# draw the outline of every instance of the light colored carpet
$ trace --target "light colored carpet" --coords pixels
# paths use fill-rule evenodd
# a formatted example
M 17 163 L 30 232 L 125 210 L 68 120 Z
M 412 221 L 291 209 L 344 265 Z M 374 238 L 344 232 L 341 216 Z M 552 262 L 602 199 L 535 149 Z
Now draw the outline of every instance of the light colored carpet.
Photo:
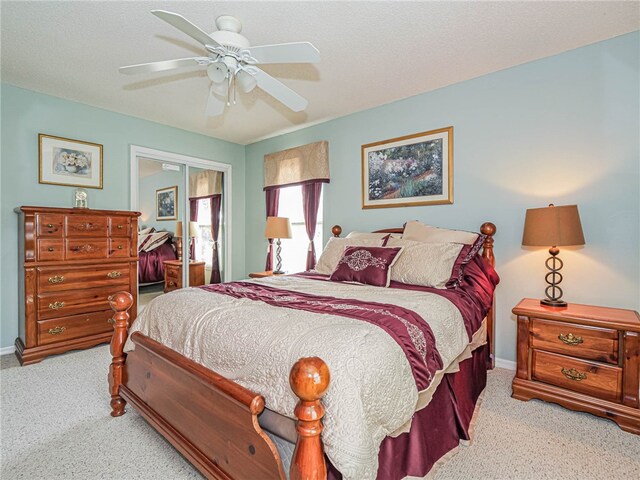
M 12 356 L 3 356 L 0 374 L 0 439 L 2 479 L 179 479 L 202 478 L 189 463 L 132 410 L 120 418 L 110 418 L 106 376 L 110 358 L 107 345 L 87 350 L 46 358 L 42 363 L 20 368 Z M 479 415 L 473 446 L 460 448 L 457 454 L 437 472 L 436 479 L 640 479 L 640 437 L 622 431 L 612 422 L 586 414 L 572 412 L 557 406 L 538 401 L 522 402 L 510 398 L 510 382 L 514 372 L 498 369 L 490 373 L 489 383 Z

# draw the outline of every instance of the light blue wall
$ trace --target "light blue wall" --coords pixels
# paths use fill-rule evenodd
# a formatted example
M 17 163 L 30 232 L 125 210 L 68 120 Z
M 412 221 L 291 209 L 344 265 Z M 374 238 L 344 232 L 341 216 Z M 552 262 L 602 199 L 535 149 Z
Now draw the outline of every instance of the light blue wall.
M 138 199 L 139 211 L 141 212 L 140 223 L 146 227 L 153 227 L 158 231 L 166 230 L 175 233 L 176 220 L 170 221 L 164 220 L 160 221 L 156 220 L 156 190 L 174 186 L 177 186 L 178 201 L 180 206 L 184 198 L 184 171 L 162 171 L 152 175 L 146 176 L 139 179 L 139 188 Z M 183 209 L 178 209 L 178 220 L 183 220 Z
M 563 248 L 565 300 L 576 302 L 640 309 L 640 165 L 639 32 L 634 33 L 430 92 L 256 143 L 246 147 L 247 210 L 246 215 L 246 266 L 249 271 L 264 269 L 265 244 L 262 235 L 265 214 L 262 169 L 264 154 L 319 140 L 329 140 L 331 181 L 326 187 L 324 205 L 325 239 L 332 224 L 341 224 L 346 231 L 398 226 L 412 218 L 439 226 L 476 230 L 485 220 L 497 224 L 496 249 L 497 269 L 503 279 L 497 293 L 497 357 L 509 360 L 515 359 L 515 320 L 509 310 L 523 297 L 539 297 L 543 294 L 546 252 L 542 249 L 525 250 L 520 246 L 526 208 L 578 203 L 587 244 L 583 249 Z M 454 205 L 361 210 L 361 144 L 454 125 Z
M 38 184 L 38 132 L 104 144 L 104 186 L 102 190 L 88 189 L 91 208 L 130 209 L 130 171 L 129 148 L 131 144 L 208 159 L 233 165 L 233 217 L 239 219 L 233 222 L 233 277 L 245 277 L 244 254 L 244 183 L 244 147 L 240 145 L 61 99 L 3 84 L 1 91 L 1 158 L 0 219 L 1 225 L 0 288 L 1 292 L 0 347 L 11 346 L 18 333 L 17 217 L 13 211 L 14 207 L 24 205 L 71 206 L 73 188 Z

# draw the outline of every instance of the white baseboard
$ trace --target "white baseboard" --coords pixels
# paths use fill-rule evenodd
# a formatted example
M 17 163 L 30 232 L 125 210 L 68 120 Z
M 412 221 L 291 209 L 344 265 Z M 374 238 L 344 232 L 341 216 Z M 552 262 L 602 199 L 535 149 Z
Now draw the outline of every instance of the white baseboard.
M 499 368 L 502 368 L 512 370 L 516 370 L 516 362 L 503 359 L 499 358 L 495 358 L 495 366 Z
M 13 354 L 15 351 L 15 346 L 10 346 L 8 347 L 4 347 L 0 348 L 0 355 L 4 355 Z

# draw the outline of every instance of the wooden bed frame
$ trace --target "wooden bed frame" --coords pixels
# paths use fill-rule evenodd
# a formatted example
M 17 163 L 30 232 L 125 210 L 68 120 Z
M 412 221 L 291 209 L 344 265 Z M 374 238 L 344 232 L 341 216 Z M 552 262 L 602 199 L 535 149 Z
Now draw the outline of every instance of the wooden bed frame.
M 138 332 L 130 335 L 136 349 L 126 354 L 123 350 L 128 336 L 129 322 L 128 311 L 134 299 L 128 292 L 119 292 L 108 299 L 115 313 L 114 332 L 111 343 L 112 361 L 108 375 L 113 417 L 124 415 L 126 403 L 130 404 L 207 478 L 222 479 L 286 479 L 283 465 L 275 445 L 258 424 L 258 416 L 265 408 L 264 398 L 212 371 Z M 290 370 L 290 386 L 299 400 L 295 409 L 297 440 L 290 468 L 290 480 L 326 480 L 327 473 L 321 437 L 324 408 L 320 400 L 329 387 L 330 376 L 328 367 L 319 357 L 300 358 Z M 494 265 L 493 244 L 496 227 L 491 223 L 484 223 L 480 231 L 486 235 L 481 256 Z M 487 315 L 488 368 L 494 367 L 494 306 Z M 337 224 L 331 231 L 337 238 L 343 230 Z M 402 233 L 403 229 L 393 228 L 377 232 Z

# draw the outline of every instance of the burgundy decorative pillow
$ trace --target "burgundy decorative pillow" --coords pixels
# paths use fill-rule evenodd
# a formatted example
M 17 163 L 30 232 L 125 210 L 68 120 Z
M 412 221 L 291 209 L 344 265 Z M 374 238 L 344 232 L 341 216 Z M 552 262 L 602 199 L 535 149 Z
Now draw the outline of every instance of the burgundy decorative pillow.
M 375 286 L 388 287 L 390 282 L 391 268 L 402 251 L 402 247 L 374 247 L 353 246 L 346 247 L 338 264 L 330 277 L 331 281 L 355 282 Z
M 477 239 L 470 245 L 465 245 L 460 252 L 453 267 L 451 276 L 445 287 L 448 288 L 457 288 L 462 283 L 464 276 L 464 270 L 466 266 L 480 251 L 484 245 L 484 242 L 487 236 L 483 234 L 479 234 Z

